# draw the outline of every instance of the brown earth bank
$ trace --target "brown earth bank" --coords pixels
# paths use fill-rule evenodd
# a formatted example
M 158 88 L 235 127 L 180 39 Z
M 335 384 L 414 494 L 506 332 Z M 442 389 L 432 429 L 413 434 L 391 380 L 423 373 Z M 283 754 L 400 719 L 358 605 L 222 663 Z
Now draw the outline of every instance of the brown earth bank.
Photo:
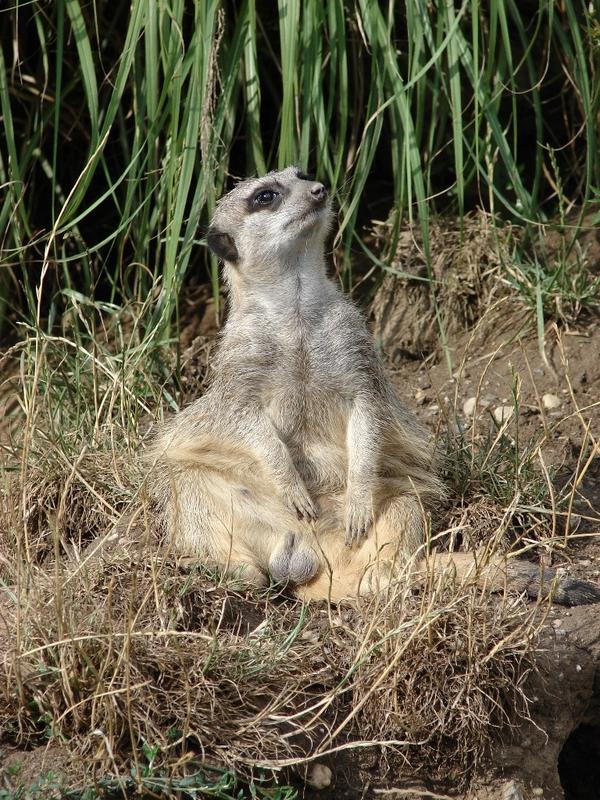
M 582 314 L 575 320 L 546 323 L 542 331 L 536 330 L 531 311 L 521 306 L 495 284 L 479 291 L 490 278 L 489 259 L 467 264 L 467 289 L 460 283 L 463 269 L 445 256 L 444 293 L 458 297 L 445 320 L 450 333 L 446 348 L 436 347 L 422 359 L 402 346 L 398 349 L 397 328 L 408 321 L 412 334 L 411 340 L 427 344 L 436 325 L 432 313 L 426 314 L 418 284 L 412 284 L 418 299 L 405 298 L 395 307 L 389 301 L 405 282 L 394 276 L 387 278 L 375 299 L 374 329 L 400 395 L 410 400 L 420 418 L 439 431 L 455 431 L 460 441 L 468 440 L 476 451 L 479 442 L 489 456 L 489 443 L 506 436 L 520 447 L 523 464 L 535 462 L 535 473 L 543 473 L 547 491 L 535 498 L 536 508 L 520 509 L 521 519 L 532 511 L 556 545 L 527 553 L 544 564 L 563 567 L 572 574 L 598 584 L 600 571 L 600 318 L 595 311 Z M 493 746 L 486 767 L 479 769 L 465 797 L 482 800 L 517 800 L 542 797 L 552 800 L 592 800 L 600 797 L 600 607 L 594 606 L 569 610 L 554 607 L 549 613 L 539 645 L 537 687 L 532 691 L 531 721 L 515 728 L 507 741 Z M 461 501 L 456 495 L 450 517 L 465 509 L 477 526 L 487 527 L 477 507 L 481 502 L 487 512 L 490 495 L 483 484 L 469 486 Z M 587 232 L 591 239 L 592 273 L 600 271 L 599 230 Z M 448 786 L 438 785 L 414 790 L 414 797 L 446 795 Z M 410 796 L 410 785 L 392 787 L 388 796 Z M 451 432 L 449 459 L 455 454 Z M 470 302 L 469 292 L 475 295 L 476 307 Z M 519 526 L 519 512 L 511 520 Z M 536 524 L 529 518 L 530 533 Z
M 533 453 L 548 481 L 550 505 L 535 510 L 563 543 L 536 554 L 541 564 L 554 565 L 598 585 L 600 581 L 600 318 L 585 314 L 574 326 L 547 325 L 542 348 L 531 316 L 505 297 L 467 330 L 456 325 L 446 353 L 439 349 L 424 361 L 383 351 L 398 391 L 428 425 L 440 431 L 456 427 L 469 441 L 492 440 L 502 432 Z M 352 755 L 332 768 L 338 781 L 328 797 L 391 797 L 424 798 L 460 797 L 466 800 L 597 800 L 600 796 L 600 606 L 566 609 L 554 606 L 547 615 L 538 646 L 538 673 L 530 682 L 531 719 L 503 732 L 473 776 L 470 789 L 456 794 L 445 781 L 405 780 L 406 766 L 387 757 Z M 462 503 L 455 497 L 448 519 L 467 508 L 477 527 L 484 521 L 476 507 L 486 492 L 474 490 Z M 499 516 L 492 514 L 492 525 L 497 525 Z
M 417 780 L 406 775 L 406 765 L 375 749 L 366 757 L 357 753 L 329 764 L 334 774 L 335 785 L 329 790 L 316 793 L 305 791 L 305 797 L 354 798 L 400 797 L 415 800 L 430 798 L 454 798 L 458 800 L 564 800 L 596 800 L 600 795 L 600 618 L 597 608 L 583 607 L 567 611 L 554 608 L 550 612 L 539 643 L 538 664 L 539 671 L 531 681 L 531 719 L 502 734 L 473 778 L 469 790 L 457 793 L 442 780 L 425 780 L 421 774 Z

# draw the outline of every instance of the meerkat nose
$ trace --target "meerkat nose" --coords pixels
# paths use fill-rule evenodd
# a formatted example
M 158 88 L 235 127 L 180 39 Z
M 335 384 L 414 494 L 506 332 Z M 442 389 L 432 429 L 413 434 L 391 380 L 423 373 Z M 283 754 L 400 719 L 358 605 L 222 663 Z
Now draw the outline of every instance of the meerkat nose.
M 327 196 L 327 190 L 322 183 L 314 183 L 310 190 L 312 196 L 315 201 L 320 202 L 324 201 Z

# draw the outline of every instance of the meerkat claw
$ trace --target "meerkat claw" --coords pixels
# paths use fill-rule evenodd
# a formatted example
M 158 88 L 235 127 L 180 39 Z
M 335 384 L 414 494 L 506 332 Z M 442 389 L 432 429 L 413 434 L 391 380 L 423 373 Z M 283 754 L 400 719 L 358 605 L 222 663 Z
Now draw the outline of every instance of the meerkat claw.
M 297 487 L 292 490 L 289 495 L 289 504 L 295 511 L 298 519 L 303 519 L 309 521 L 315 521 L 318 516 L 318 509 L 316 505 L 309 496 L 307 490 L 303 487 Z
M 372 516 L 369 510 L 358 510 L 349 511 L 347 519 L 345 542 L 346 546 L 351 547 L 356 544 L 360 544 L 366 537 L 372 524 Z

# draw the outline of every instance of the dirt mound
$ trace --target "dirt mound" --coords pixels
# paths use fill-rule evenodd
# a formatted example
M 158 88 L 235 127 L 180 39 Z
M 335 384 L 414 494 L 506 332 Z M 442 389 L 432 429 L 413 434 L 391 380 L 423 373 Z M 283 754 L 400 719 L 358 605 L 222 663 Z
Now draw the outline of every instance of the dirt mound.
M 499 291 L 504 291 L 498 279 L 498 269 L 504 260 L 508 260 L 510 229 L 500 230 L 483 211 L 453 222 L 432 219 L 430 225 L 429 266 L 424 248 L 421 230 L 417 224 L 404 228 L 399 234 L 395 251 L 387 256 L 390 265 L 372 304 L 374 336 L 392 362 L 399 362 L 403 357 L 418 358 L 431 353 L 439 346 L 440 328 L 450 335 L 464 331 L 473 325 L 493 302 Z M 377 250 L 388 251 L 392 226 L 388 223 L 381 223 L 373 229 Z

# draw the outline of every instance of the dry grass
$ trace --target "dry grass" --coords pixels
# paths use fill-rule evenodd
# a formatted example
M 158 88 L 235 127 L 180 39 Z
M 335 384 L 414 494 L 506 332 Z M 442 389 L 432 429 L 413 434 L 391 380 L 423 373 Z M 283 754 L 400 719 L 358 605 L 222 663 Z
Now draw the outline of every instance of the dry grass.
M 154 749 L 153 771 L 181 777 L 203 762 L 231 769 L 249 779 L 260 768 L 276 770 L 311 759 L 336 759 L 346 748 L 383 747 L 389 758 L 401 756 L 412 769 L 464 781 L 484 753 L 496 727 L 528 712 L 524 682 L 533 663 L 532 644 L 537 626 L 522 604 L 492 601 L 476 590 L 433 584 L 417 596 L 399 587 L 391 594 L 337 610 L 315 605 L 309 608 L 273 593 L 252 593 L 221 582 L 197 569 L 187 570 L 152 540 L 134 543 L 128 536 L 90 544 L 87 553 L 74 546 L 72 558 L 50 554 L 38 564 L 15 558 L 5 623 L 11 643 L 4 655 L 5 676 L 0 697 L 0 723 L 12 741 L 30 746 L 49 736 L 60 738 L 94 775 L 143 773 L 145 746 Z
M 51 739 L 61 741 L 71 754 L 76 785 L 102 779 L 174 795 L 175 788 L 232 774 L 251 780 L 265 770 L 280 782 L 290 779 L 289 768 L 320 761 L 359 771 L 366 752 L 402 771 L 457 785 L 467 782 L 498 733 L 528 714 L 527 679 L 535 663 L 535 643 L 541 620 L 537 609 L 512 598 L 490 597 L 475 588 L 433 581 L 416 593 L 401 584 L 377 597 L 338 608 L 302 605 L 276 590 L 253 591 L 180 561 L 154 531 L 152 509 L 143 493 L 133 454 L 149 421 L 138 408 L 169 406 L 174 384 L 160 382 L 152 367 L 136 374 L 136 394 L 128 397 L 129 416 L 122 409 L 123 388 L 110 367 L 117 359 L 115 352 L 94 353 L 92 342 L 81 344 L 83 356 L 75 362 L 66 343 L 36 349 L 30 340 L 22 349 L 21 367 L 12 384 L 28 413 L 6 438 L 0 516 L 2 541 L 0 629 L 3 674 L 0 689 L 0 723 L 4 742 L 26 749 Z M 485 493 L 483 483 L 473 517 L 455 517 L 451 533 L 480 533 L 482 519 L 488 534 L 497 534 L 505 511 Z M 63 386 L 77 377 L 77 409 L 61 389 L 61 431 L 56 427 L 57 374 Z M 477 459 L 467 460 L 469 441 L 462 441 L 465 471 L 479 469 Z M 120 355 L 122 365 L 134 362 L 128 350 Z M 212 778 L 198 769 L 217 768 Z
M 147 779 L 148 774 L 182 778 L 203 763 L 231 770 L 249 779 L 262 768 L 276 771 L 312 759 L 343 759 L 346 748 L 382 748 L 385 758 L 400 759 L 411 769 L 465 781 L 485 751 L 496 728 L 528 712 L 524 681 L 533 664 L 532 644 L 537 627 L 526 607 L 483 596 L 473 588 L 432 585 L 415 596 L 400 585 L 394 593 L 344 608 L 306 607 L 274 592 L 249 592 L 179 562 L 166 546 L 159 548 L 150 523 L 151 510 L 136 500 L 137 517 L 115 528 L 116 504 L 81 487 L 110 484 L 116 477 L 111 459 L 81 460 L 76 471 L 56 473 L 36 482 L 31 467 L 25 484 L 14 481 L 10 514 L 3 515 L 3 679 L 0 694 L 0 723 L 6 740 L 27 748 L 53 737 L 66 744 L 76 762 L 87 765 L 77 776 L 82 783 L 109 774 Z M 25 524 L 21 512 L 22 494 L 36 511 Z

